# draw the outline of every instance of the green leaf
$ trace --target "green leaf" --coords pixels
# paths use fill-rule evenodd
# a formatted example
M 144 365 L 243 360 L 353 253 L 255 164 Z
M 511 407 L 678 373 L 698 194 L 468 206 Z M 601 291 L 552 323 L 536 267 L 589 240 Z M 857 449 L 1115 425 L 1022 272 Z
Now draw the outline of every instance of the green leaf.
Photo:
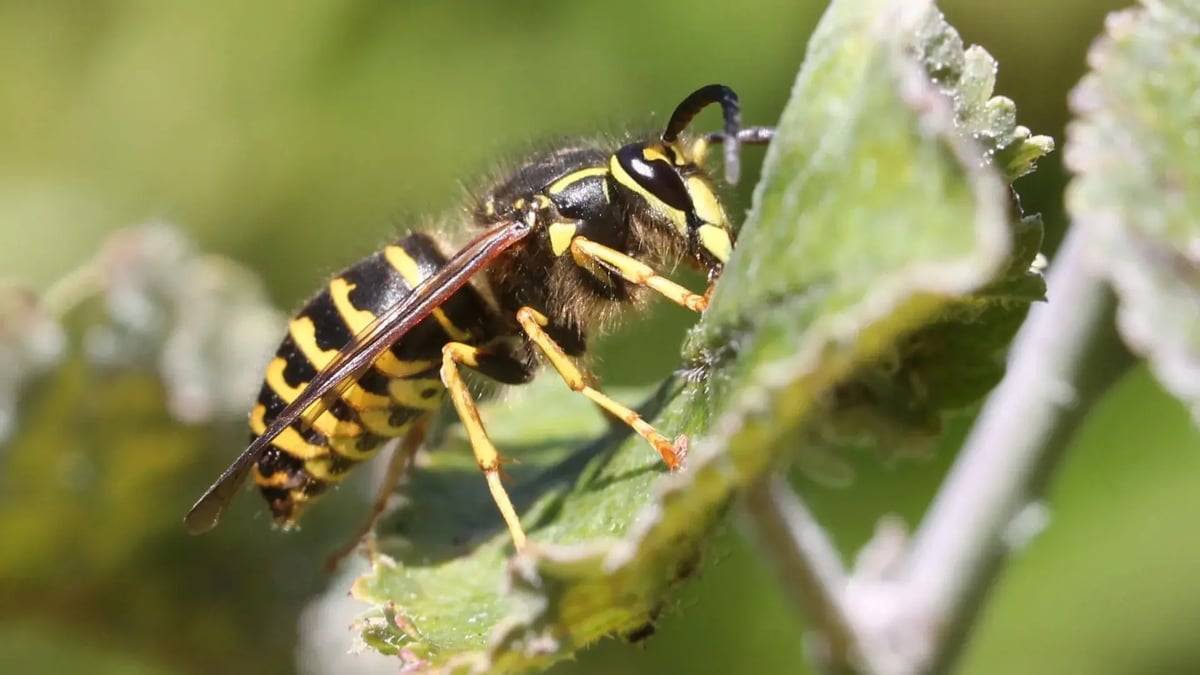
M 919 327 L 892 344 L 880 356 L 859 365 L 855 374 L 822 400 L 822 413 L 806 434 L 807 453 L 798 466 L 814 478 L 843 483 L 852 476 L 846 463 L 840 459 L 848 449 L 870 450 L 886 458 L 928 455 L 938 441 L 945 416 L 972 408 L 1003 376 L 1007 347 L 1024 320 L 1031 302 L 1043 300 L 1047 287 L 1035 262 L 1041 247 L 1043 231 L 1040 216 L 1022 216 L 1015 192 L 1011 192 L 1009 211 L 1013 245 L 1007 267 L 984 288 L 947 303 Z M 918 23 L 915 39 L 905 42 L 904 51 L 919 63 L 935 87 L 952 103 L 956 132 L 980 144 L 983 163 L 999 169 L 1009 183 L 1032 171 L 1037 160 L 1054 149 L 1052 138 L 1032 135 L 1028 129 L 1017 124 L 1013 101 L 993 94 L 997 64 L 979 45 L 965 48 L 959 35 L 937 11 L 927 11 Z
M 1186 0 L 1165 0 L 1108 16 L 1106 35 L 1095 43 L 1088 57 L 1092 70 L 1072 93 L 1071 104 L 1078 117 L 1069 128 L 1066 163 L 1078 174 L 1069 187 L 1067 203 L 1075 227 L 1087 228 L 1097 270 L 1107 277 L 1120 297 L 1118 325 L 1129 346 L 1147 356 L 1159 380 L 1189 407 L 1195 420 L 1200 424 L 1200 192 L 1200 97 L 1200 3 Z
M 812 433 L 855 414 L 881 420 L 894 411 L 874 401 L 840 400 L 845 386 L 898 392 L 897 381 L 937 390 L 914 392 L 931 415 L 979 395 L 1000 376 L 999 354 L 1029 305 L 1044 293 L 1040 278 L 1029 270 L 1042 234 L 1038 220 L 1018 218 L 998 166 L 1012 179 L 1050 146 L 1014 126 L 1006 107 L 990 105 L 991 74 L 977 74 L 982 51 L 960 56 L 962 67 L 939 70 L 948 98 L 927 78 L 928 52 L 953 56 L 956 37 L 933 10 L 916 2 L 834 1 L 817 29 L 769 153 L 750 217 L 708 312 L 689 337 L 680 374 L 664 383 L 642 411 L 666 434 L 685 433 L 693 442 L 685 471 L 669 476 L 647 444 L 619 428 L 606 431 L 588 403 L 568 393 L 553 374 L 508 402 L 488 406 L 484 414 L 503 453 L 519 458 L 512 492 L 532 541 L 528 551 L 516 557 L 465 444 L 455 431 L 410 474 L 401 509 L 382 523 L 372 571 L 355 582 L 353 593 L 376 606 L 361 628 L 365 642 L 412 665 L 453 671 L 508 672 L 547 666 L 607 634 L 638 635 L 668 603 L 672 589 L 697 571 L 707 540 L 742 487 L 800 450 L 819 450 Z M 908 419 L 889 427 L 889 433 L 921 431 Z

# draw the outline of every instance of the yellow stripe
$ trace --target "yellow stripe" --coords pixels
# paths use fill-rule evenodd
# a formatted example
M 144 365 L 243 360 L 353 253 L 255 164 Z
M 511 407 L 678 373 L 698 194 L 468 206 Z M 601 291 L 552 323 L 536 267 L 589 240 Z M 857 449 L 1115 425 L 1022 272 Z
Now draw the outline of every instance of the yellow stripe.
M 372 410 L 386 408 L 391 405 L 391 400 L 389 397 L 368 392 L 356 384 L 349 386 L 342 395 L 343 400 L 352 407 L 361 413 L 367 410 Z
M 269 476 L 264 476 L 256 463 L 252 468 L 252 472 L 254 483 L 259 486 L 266 487 L 286 488 L 291 482 L 291 477 L 284 471 L 275 472 Z
M 299 459 L 306 460 L 327 455 L 330 450 L 325 446 L 314 445 L 307 443 L 295 428 L 288 427 L 271 441 L 271 444 L 283 451 Z M 260 436 L 266 429 L 265 417 L 266 409 L 262 404 L 256 404 L 252 411 L 250 422 L 251 431 Z
M 359 416 L 365 426 L 372 432 L 381 436 L 394 437 L 402 435 L 411 427 L 412 420 L 396 426 L 391 425 L 390 419 L 392 412 L 392 408 L 376 408 L 368 410 L 360 411 Z M 371 450 L 368 456 L 373 455 L 377 448 Z
M 325 408 L 323 401 L 317 401 L 306 409 L 301 417 L 316 430 L 328 437 L 343 436 L 355 436 L 361 433 L 360 426 L 353 422 L 340 420 Z M 283 357 L 277 357 L 270 362 L 267 368 L 265 380 L 268 386 L 287 403 L 294 401 L 305 388 L 307 383 L 294 387 L 289 386 L 283 376 L 287 363 Z M 313 417 L 314 413 L 319 410 L 320 414 Z
M 311 476 L 319 481 L 331 483 L 340 483 L 348 474 L 348 472 L 336 474 L 331 471 L 331 461 L 327 458 L 320 458 L 305 462 L 304 468 Z
M 300 316 L 290 322 L 290 334 L 302 353 L 317 370 L 323 370 L 336 357 L 338 350 L 321 350 L 317 344 L 314 325 L 310 317 Z M 388 377 L 408 377 L 428 370 L 436 364 L 435 360 L 413 361 L 405 361 L 398 358 L 390 351 L 384 351 L 374 362 L 375 367 Z
M 401 246 L 390 245 L 385 248 L 385 257 L 389 263 L 401 276 L 411 288 L 416 288 L 424 279 L 418 264 Z M 447 334 L 455 341 L 463 341 L 471 339 L 471 335 L 457 327 L 439 307 L 432 311 L 432 315 Z
M 390 352 L 385 351 L 375 363 L 376 368 L 390 378 L 406 378 L 430 370 L 437 363 L 433 360 L 419 360 L 405 361 L 397 358 Z
M 330 448 L 339 455 L 348 459 L 358 461 L 362 461 L 371 458 L 383 444 L 382 442 L 365 450 L 358 448 L 358 438 L 340 438 L 329 440 Z
M 336 354 L 334 350 L 320 350 L 316 342 L 314 325 L 308 317 L 299 317 L 291 322 L 290 331 L 293 339 L 307 359 L 320 369 L 326 368 Z M 426 371 L 433 365 L 433 361 L 403 361 L 397 358 L 389 351 L 384 351 L 374 365 L 389 378 L 405 377 Z M 391 402 L 388 397 L 369 393 L 355 383 L 347 386 L 340 397 L 355 409 L 388 407 Z M 313 426 L 327 436 L 355 436 L 361 433 L 360 427 L 352 422 L 341 421 L 325 412 L 313 422 Z M 289 402 L 295 398 L 295 393 L 289 398 L 272 383 L 272 388 Z M 268 368 L 268 381 L 271 382 L 271 368 L 274 362 Z M 280 370 L 279 379 L 282 384 L 282 375 Z M 303 387 L 295 389 L 296 394 Z
M 608 175 L 608 169 L 601 167 L 593 167 L 572 172 L 552 183 L 547 189 L 547 193 L 553 195 L 557 194 L 568 188 L 573 184 L 591 177 L 602 177 Z
M 322 370 L 337 356 L 337 349 L 321 350 L 317 344 L 315 326 L 309 317 L 301 316 L 292 320 L 289 325 L 289 333 L 303 354 L 317 370 Z
M 376 317 L 372 312 L 355 307 L 348 296 L 357 286 L 340 277 L 335 277 L 329 281 L 329 292 L 337 310 L 342 317 L 350 332 L 356 335 L 360 333 L 374 322 Z
M 441 406 L 442 398 L 445 388 L 440 379 L 418 379 L 402 380 L 398 379 L 388 382 L 388 389 L 391 399 L 401 406 L 421 410 L 436 410 Z M 422 392 L 433 391 L 437 393 L 428 397 L 423 397 Z

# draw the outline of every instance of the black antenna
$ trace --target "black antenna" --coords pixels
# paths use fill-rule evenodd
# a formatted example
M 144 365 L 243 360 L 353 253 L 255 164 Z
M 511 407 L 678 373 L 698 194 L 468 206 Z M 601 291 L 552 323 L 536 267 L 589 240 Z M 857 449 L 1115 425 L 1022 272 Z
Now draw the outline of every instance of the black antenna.
M 726 181 L 732 184 L 737 182 L 739 174 L 739 152 L 740 148 L 738 134 L 741 127 L 740 105 L 736 93 L 726 85 L 712 84 L 700 88 L 688 95 L 676 108 L 672 114 L 662 135 L 662 141 L 669 144 L 675 143 L 681 133 L 698 113 L 711 104 L 721 104 L 724 120 L 724 133 L 723 138 Z

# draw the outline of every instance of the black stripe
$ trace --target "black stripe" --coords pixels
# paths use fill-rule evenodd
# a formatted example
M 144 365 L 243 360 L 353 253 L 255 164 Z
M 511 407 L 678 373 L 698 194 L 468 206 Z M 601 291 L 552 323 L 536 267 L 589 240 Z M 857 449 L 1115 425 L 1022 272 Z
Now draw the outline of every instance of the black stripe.
M 285 382 L 291 387 L 299 387 L 308 383 L 316 376 L 317 370 L 307 357 L 298 347 L 289 333 L 284 339 L 275 355 L 285 360 L 285 367 L 282 374 Z
M 381 396 L 389 396 L 388 386 L 391 379 L 375 367 L 366 370 L 358 380 L 359 386 L 369 393 Z
M 260 473 L 264 476 L 269 477 L 280 472 L 286 473 L 296 486 L 309 479 L 302 460 L 273 446 L 267 449 L 257 463 Z
M 404 406 L 396 406 L 390 409 L 388 421 L 390 426 L 395 427 L 399 427 L 408 424 L 424 415 L 427 411 L 411 408 Z
M 313 322 L 317 345 L 322 351 L 339 350 L 347 344 L 353 337 L 333 302 L 327 289 L 314 296 L 297 315 L 298 318 L 308 318 Z
M 257 402 L 265 407 L 264 422 L 268 425 L 280 414 L 287 404 L 280 396 L 266 385 L 263 386 Z M 296 430 L 304 441 L 312 445 L 324 446 L 328 443 L 324 434 L 303 424 L 297 423 L 290 427 Z M 354 419 L 342 421 L 357 421 L 357 416 L 351 408 L 350 412 L 354 415 Z M 252 439 L 258 436 L 252 433 Z
M 355 450 L 361 453 L 370 453 L 377 450 L 390 439 L 387 437 L 370 432 L 365 432 L 355 441 Z
M 358 464 L 359 460 L 349 458 L 335 452 L 329 458 L 329 469 L 332 474 L 337 475 L 344 474 Z
M 385 310 L 398 302 L 411 292 L 410 286 L 388 262 L 382 252 L 377 252 L 346 269 L 340 276 L 355 287 L 349 293 L 350 302 L 356 309 L 368 311 L 377 316 Z M 431 273 L 422 266 L 422 278 Z

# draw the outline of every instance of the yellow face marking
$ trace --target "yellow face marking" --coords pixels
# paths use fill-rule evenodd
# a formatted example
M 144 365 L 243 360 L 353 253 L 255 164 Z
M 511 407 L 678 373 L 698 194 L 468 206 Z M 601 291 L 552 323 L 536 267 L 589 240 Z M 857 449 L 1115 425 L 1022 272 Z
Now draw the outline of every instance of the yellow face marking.
M 513 204 L 514 210 L 519 210 L 524 207 L 526 202 L 524 198 L 518 198 Z
M 390 245 L 385 248 L 385 257 L 389 263 L 401 276 L 411 288 L 416 288 L 425 278 L 415 260 L 400 246 Z M 470 334 L 457 327 L 449 318 L 441 308 L 435 308 L 431 314 L 447 334 L 454 340 L 462 341 L 470 339 Z
M 288 427 L 271 441 L 272 445 L 299 459 L 306 460 L 327 455 L 329 451 L 325 446 L 312 445 L 306 442 L 295 428 Z M 261 435 L 266 429 L 265 417 L 266 409 L 260 404 L 256 404 L 252 410 L 250 422 L 251 430 L 256 434 Z
M 496 214 L 495 203 L 494 199 L 489 198 L 485 204 L 485 211 L 486 215 L 490 216 L 494 216 Z
M 548 230 L 552 251 L 555 256 L 560 256 L 569 248 L 571 240 L 575 235 L 577 231 L 577 224 L 573 222 L 556 222 L 549 225 Z
M 547 190 L 547 194 L 554 195 L 558 194 L 572 185 L 582 180 L 592 177 L 602 177 L 608 174 L 608 170 L 603 167 L 594 167 L 580 170 L 570 173 L 551 184 Z
M 703 167 L 706 162 L 708 152 L 711 146 L 706 138 L 702 136 L 694 141 L 690 149 L 689 154 L 692 162 L 699 166 Z
M 661 160 L 669 164 L 671 163 L 665 153 L 654 147 L 647 147 L 642 150 L 643 158 L 648 162 L 657 160 Z
M 707 181 L 697 176 L 692 176 L 687 179 L 686 187 L 693 203 L 693 207 L 702 222 L 724 227 L 728 223 L 723 209 L 716 195 Z
M 702 246 L 723 264 L 727 263 L 732 251 L 732 242 L 728 232 L 717 226 L 705 224 L 700 227 L 697 233 Z
M 687 230 L 687 222 L 686 215 L 683 211 L 673 208 L 656 197 L 644 188 L 636 181 L 621 167 L 615 154 L 610 158 L 609 171 L 617 181 L 629 189 L 639 194 L 660 211 L 668 216 L 671 221 L 680 232 L 686 234 Z
M 683 167 L 693 162 L 691 156 L 683 145 L 681 141 L 678 140 L 669 146 L 674 153 L 675 158 L 674 163 L 676 166 Z M 705 142 L 703 136 L 696 143 Z

